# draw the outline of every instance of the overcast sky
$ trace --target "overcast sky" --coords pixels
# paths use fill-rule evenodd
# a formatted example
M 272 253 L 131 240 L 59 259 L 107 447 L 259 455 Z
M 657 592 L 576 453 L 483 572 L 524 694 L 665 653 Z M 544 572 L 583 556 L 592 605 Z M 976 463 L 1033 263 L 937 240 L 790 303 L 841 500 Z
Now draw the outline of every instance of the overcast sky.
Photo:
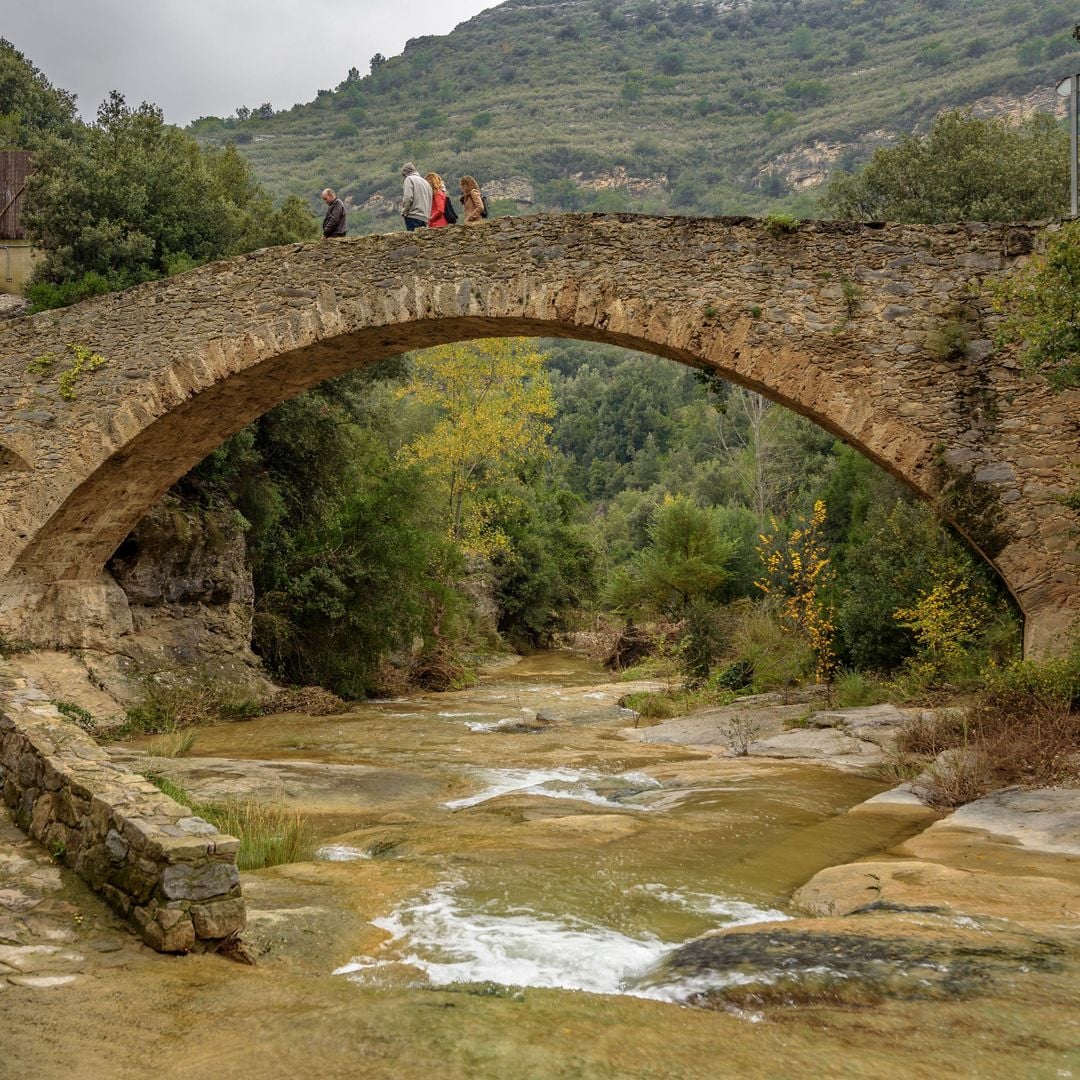
M 297 0 L 95 0 L 0 0 L 0 31 L 57 86 L 77 94 L 80 114 L 90 120 L 110 90 L 120 90 L 132 105 L 148 99 L 162 108 L 167 121 L 182 125 L 201 115 L 230 115 L 238 105 L 255 106 L 268 100 L 277 110 L 313 99 L 319 89 L 336 87 L 353 65 L 366 75 L 371 56 L 379 51 L 388 57 L 401 53 L 407 38 L 443 33 L 497 2 L 487 0 L 355 0 L 318 5 Z

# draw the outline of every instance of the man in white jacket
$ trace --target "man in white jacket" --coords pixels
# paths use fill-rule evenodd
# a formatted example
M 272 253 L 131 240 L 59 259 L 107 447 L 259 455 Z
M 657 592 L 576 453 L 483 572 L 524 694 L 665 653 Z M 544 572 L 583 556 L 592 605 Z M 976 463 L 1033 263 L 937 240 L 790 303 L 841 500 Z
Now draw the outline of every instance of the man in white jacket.
M 433 195 L 431 186 L 418 172 L 414 164 L 408 161 L 401 167 L 401 174 L 404 179 L 403 196 L 401 211 L 407 232 L 427 226 L 431 214 Z

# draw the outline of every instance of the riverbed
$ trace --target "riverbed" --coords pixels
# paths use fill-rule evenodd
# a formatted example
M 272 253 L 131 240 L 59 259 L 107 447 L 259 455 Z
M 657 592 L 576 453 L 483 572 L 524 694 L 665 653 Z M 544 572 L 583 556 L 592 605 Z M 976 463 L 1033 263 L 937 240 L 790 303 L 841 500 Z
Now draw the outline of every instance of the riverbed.
M 318 837 L 311 861 L 243 875 L 254 968 L 211 957 L 161 958 L 138 945 L 78 881 L 53 867 L 36 906 L 39 943 L 55 942 L 41 977 L 67 980 L 38 988 L 8 981 L 0 996 L 8 1021 L 0 1038 L 0 1075 L 70 1076 L 73 1056 L 80 1076 L 190 1076 L 557 1077 L 876 1076 L 902 1068 L 910 1076 L 1080 1076 L 1075 988 L 1080 968 L 1075 922 L 1020 897 L 1011 913 L 1007 884 L 990 914 L 951 907 L 943 893 L 875 904 L 871 893 L 859 914 L 812 918 L 791 898 L 801 886 L 829 867 L 891 867 L 910 877 L 911 850 L 934 818 L 924 809 L 866 802 L 889 786 L 872 776 L 801 762 L 731 758 L 723 747 L 651 742 L 617 701 L 631 689 L 570 653 L 545 653 L 505 666 L 471 690 L 369 703 L 337 717 L 275 716 L 203 729 L 187 758 L 146 760 L 147 739 L 117 749 L 118 757 L 167 775 L 200 799 L 258 798 L 301 809 Z M 1076 858 L 1004 851 L 973 841 L 962 857 L 980 870 L 955 869 L 959 859 L 938 855 L 925 865 L 967 875 L 990 870 L 1050 898 L 1055 881 L 1067 898 L 1080 875 Z M 19 859 L 40 858 L 23 845 Z

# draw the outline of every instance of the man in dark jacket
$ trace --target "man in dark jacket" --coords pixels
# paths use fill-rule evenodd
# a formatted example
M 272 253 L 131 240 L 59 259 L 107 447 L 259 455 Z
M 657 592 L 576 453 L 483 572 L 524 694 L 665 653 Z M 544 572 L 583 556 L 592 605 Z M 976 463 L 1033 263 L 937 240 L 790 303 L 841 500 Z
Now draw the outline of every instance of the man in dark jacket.
M 332 189 L 327 188 L 322 191 L 321 198 L 327 204 L 328 209 L 324 219 L 322 231 L 324 237 L 342 237 L 346 235 L 346 213 L 344 205 Z

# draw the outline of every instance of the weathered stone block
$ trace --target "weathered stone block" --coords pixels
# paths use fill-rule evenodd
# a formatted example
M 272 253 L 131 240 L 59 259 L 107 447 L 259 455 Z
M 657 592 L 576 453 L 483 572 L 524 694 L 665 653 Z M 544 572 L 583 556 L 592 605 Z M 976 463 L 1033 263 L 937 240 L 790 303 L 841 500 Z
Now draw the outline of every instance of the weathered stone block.
M 104 846 L 110 858 L 118 862 L 123 861 L 127 856 L 130 849 L 130 844 L 114 829 L 110 829 L 106 834 Z
M 192 904 L 190 914 L 198 939 L 224 939 L 239 933 L 246 924 L 246 911 L 243 901 L 239 899 L 220 900 Z
M 131 899 L 126 893 L 105 882 L 96 888 L 113 909 L 126 918 L 130 916 L 133 904 Z
M 34 801 L 31 819 L 30 831 L 35 837 L 42 838 L 48 826 L 53 819 L 53 813 L 55 796 L 47 793 L 40 796 Z
M 239 883 L 239 873 L 234 863 L 214 862 L 205 865 L 181 863 L 167 867 L 162 876 L 161 882 L 164 895 L 170 899 L 207 900 L 226 893 Z

